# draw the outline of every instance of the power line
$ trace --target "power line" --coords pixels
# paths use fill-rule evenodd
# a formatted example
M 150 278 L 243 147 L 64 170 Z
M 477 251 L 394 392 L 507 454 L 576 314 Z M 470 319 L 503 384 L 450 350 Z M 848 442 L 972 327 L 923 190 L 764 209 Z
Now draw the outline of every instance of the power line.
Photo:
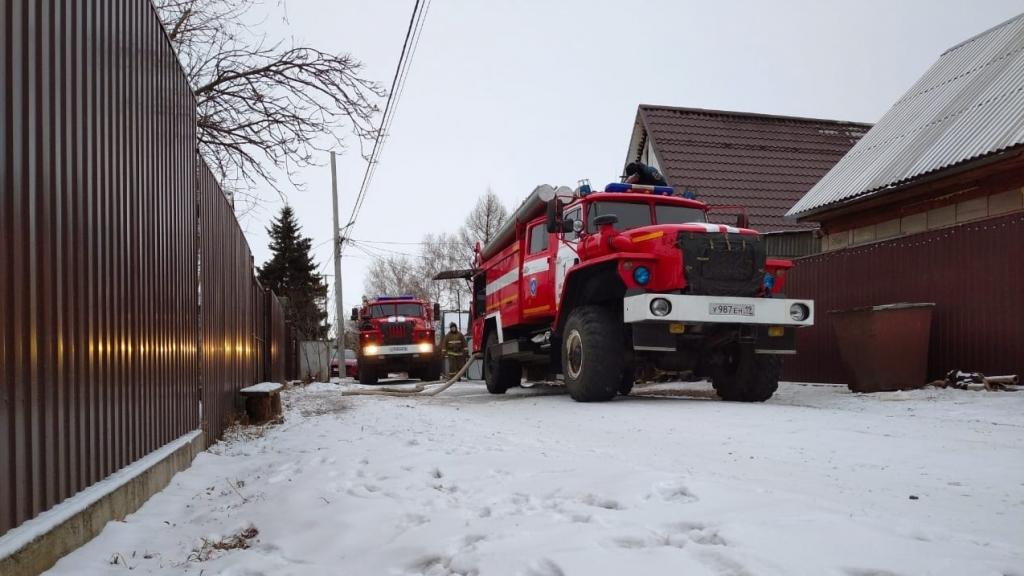
M 356 222 L 378 162 L 382 148 L 404 88 L 405 80 L 412 57 L 418 44 L 419 35 L 422 29 L 427 8 L 430 0 L 426 0 L 424 10 L 420 10 L 421 0 L 416 0 L 410 19 L 403 45 L 379 127 L 361 185 L 345 228 L 353 227 Z
M 375 246 L 368 245 L 362 242 L 349 240 L 355 245 L 364 249 L 364 251 L 371 251 L 375 253 L 377 258 L 385 257 L 389 255 L 396 255 L 414 258 L 421 258 L 422 254 L 403 252 L 391 249 Z
M 396 68 L 396 76 L 397 84 L 393 81 L 391 96 L 394 96 L 394 106 L 387 115 L 387 107 L 381 121 L 381 128 L 378 134 L 380 143 L 367 166 L 367 172 L 364 176 L 364 183 L 365 189 L 361 189 L 361 194 L 357 203 L 353 208 L 353 214 L 348 225 L 354 225 L 362 206 L 366 191 L 375 174 L 383 149 L 384 140 L 388 137 L 398 104 L 403 94 L 411 60 L 418 46 L 420 32 L 424 23 L 426 12 L 429 7 L 429 0 L 427 0 L 423 10 L 417 16 L 414 11 L 416 22 L 412 26 L 414 40 L 409 54 L 404 63 L 400 61 L 400 68 Z M 407 43 L 409 38 L 407 34 Z
M 438 241 L 430 242 L 423 241 L 415 242 L 384 241 L 348 238 L 348 241 L 357 242 L 361 242 L 365 244 L 402 245 L 414 246 L 431 245 L 442 245 L 461 246 L 465 244 L 458 241 L 448 241 L 442 242 Z
M 413 43 L 401 75 L 398 81 L 397 94 L 395 98 L 395 104 L 390 115 L 386 119 L 382 119 L 382 125 L 381 138 L 387 138 L 390 133 L 390 129 L 395 117 L 398 103 L 403 95 L 410 67 L 410 63 L 418 47 L 419 42 L 426 15 L 429 10 L 431 0 L 426 0 L 423 9 L 417 18 L 413 34 Z M 369 178 L 367 182 L 367 188 L 372 180 L 380 161 L 380 157 L 383 151 L 383 141 L 372 164 L 368 166 L 369 172 Z M 361 200 L 351 224 L 355 221 L 362 206 Z
M 383 256 L 380 254 L 376 254 L 367 249 L 364 245 L 358 244 L 352 244 L 355 248 L 373 260 L 378 260 L 385 256 Z

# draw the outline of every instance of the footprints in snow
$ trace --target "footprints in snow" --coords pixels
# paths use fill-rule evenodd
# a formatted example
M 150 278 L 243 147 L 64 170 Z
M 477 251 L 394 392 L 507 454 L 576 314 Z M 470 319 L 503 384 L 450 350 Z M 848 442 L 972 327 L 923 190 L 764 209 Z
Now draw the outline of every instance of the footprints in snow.
M 579 498 L 580 502 L 589 506 L 610 510 L 622 510 L 623 506 L 618 501 L 588 493 Z
M 684 522 L 668 525 L 664 531 L 654 532 L 643 537 L 629 536 L 615 538 L 612 543 L 619 547 L 635 549 L 647 548 L 666 547 L 682 548 L 691 544 L 696 544 L 704 546 L 728 546 L 727 542 L 720 536 L 717 530 L 698 523 L 690 523 Z
M 565 573 L 559 565 L 548 559 L 542 559 L 530 565 L 524 572 L 524 576 L 565 576 Z
M 471 534 L 461 538 L 456 545 L 451 548 L 449 554 L 434 554 L 423 557 L 409 565 L 410 573 L 426 576 L 479 576 L 480 572 L 477 566 L 472 560 L 472 553 L 477 552 L 477 545 L 487 540 L 487 536 L 480 534 Z
M 667 502 L 688 503 L 695 502 L 699 500 L 684 484 L 678 481 L 661 482 L 656 485 L 654 491 L 645 498 L 648 500 L 657 497 Z

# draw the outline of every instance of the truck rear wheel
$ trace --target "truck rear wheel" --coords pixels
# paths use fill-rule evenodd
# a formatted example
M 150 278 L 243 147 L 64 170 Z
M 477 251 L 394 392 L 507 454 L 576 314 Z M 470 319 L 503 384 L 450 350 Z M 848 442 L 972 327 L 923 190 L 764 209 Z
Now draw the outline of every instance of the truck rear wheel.
M 734 346 L 723 354 L 721 361 L 713 364 L 710 369 L 712 384 L 719 397 L 726 401 L 749 402 L 763 402 L 769 399 L 777 389 L 780 375 L 780 361 L 776 355 L 755 354 L 750 347 Z
M 623 379 L 623 352 L 622 323 L 608 308 L 599 306 L 583 306 L 571 311 L 565 326 L 562 342 L 562 361 L 565 384 L 573 400 L 583 402 L 609 401 L 619 392 Z
M 373 385 L 378 383 L 378 378 L 377 371 L 375 367 L 365 362 L 360 362 L 358 366 L 358 377 L 360 384 Z
M 522 367 L 519 362 L 511 360 L 503 360 L 496 355 L 495 350 L 498 344 L 497 333 L 492 330 L 486 340 L 484 359 L 484 378 L 488 392 L 492 394 L 504 394 L 509 388 L 521 385 L 522 373 Z

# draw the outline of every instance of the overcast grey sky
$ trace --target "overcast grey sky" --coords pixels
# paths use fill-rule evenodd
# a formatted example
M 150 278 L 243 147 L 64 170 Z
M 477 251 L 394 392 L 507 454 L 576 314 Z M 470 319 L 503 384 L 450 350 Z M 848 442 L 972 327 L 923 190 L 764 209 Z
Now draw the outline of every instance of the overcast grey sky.
M 949 47 L 1024 11 L 1024 0 L 933 1 L 655 1 L 535 0 L 509 1 L 433 0 L 400 105 L 353 237 L 373 241 L 416 242 L 427 232 L 455 231 L 478 196 L 490 186 L 511 209 L 538 183 L 574 185 L 581 177 L 603 186 L 621 172 L 638 103 L 646 103 L 873 122 Z M 290 0 L 287 22 L 272 18 L 263 23 L 272 36 L 290 37 L 323 50 L 351 53 L 366 64 L 366 75 L 389 86 L 414 0 L 336 1 Z M 312 236 L 324 274 L 331 274 L 330 170 L 326 165 L 300 174 L 307 190 L 288 192 L 306 235 Z M 270 192 L 266 204 L 243 221 L 257 264 L 269 257 L 265 227 L 281 205 Z M 342 220 L 347 217 L 365 167 L 354 141 L 351 150 L 339 159 Z M 350 246 L 342 263 L 346 309 L 360 300 L 368 258 Z M 387 249 L 416 253 L 415 245 L 383 245 Z

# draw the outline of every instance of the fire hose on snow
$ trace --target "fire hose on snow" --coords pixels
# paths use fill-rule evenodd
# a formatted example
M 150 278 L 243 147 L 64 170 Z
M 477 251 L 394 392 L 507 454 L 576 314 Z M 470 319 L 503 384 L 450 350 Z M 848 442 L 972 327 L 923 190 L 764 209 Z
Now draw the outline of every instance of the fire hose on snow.
M 410 388 L 398 388 L 386 387 L 350 389 L 343 391 L 341 395 L 371 395 L 405 397 L 414 396 L 434 396 L 448 389 L 464 375 L 474 360 L 482 358 L 482 354 L 478 353 L 469 357 L 463 367 L 446 381 L 442 382 L 438 386 L 436 382 L 421 382 Z

